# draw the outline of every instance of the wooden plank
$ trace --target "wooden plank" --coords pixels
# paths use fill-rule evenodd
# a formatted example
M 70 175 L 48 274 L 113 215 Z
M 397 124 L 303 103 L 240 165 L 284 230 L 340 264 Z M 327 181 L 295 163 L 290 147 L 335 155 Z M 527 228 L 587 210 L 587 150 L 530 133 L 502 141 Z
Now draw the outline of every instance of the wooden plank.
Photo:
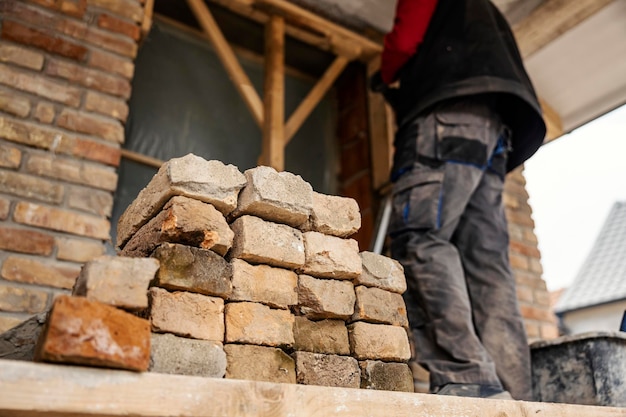
M 265 66 L 264 89 L 264 109 L 265 119 L 262 131 L 263 135 L 262 152 L 260 160 L 261 165 L 271 166 L 279 172 L 284 170 L 284 149 L 285 145 L 284 126 L 284 113 L 285 82 L 284 59 L 285 54 L 284 47 L 285 40 L 284 33 L 284 19 L 280 16 L 272 16 L 266 26 L 265 39 Z
M 348 58 L 342 56 L 338 56 L 329 67 L 324 74 L 290 117 L 285 127 L 285 144 L 290 141 L 309 115 L 313 110 L 349 62 Z
M 546 124 L 547 130 L 545 142 L 551 141 L 563 135 L 564 134 L 562 122 L 560 115 L 544 100 L 540 98 L 540 104 L 542 108 L 543 112 L 544 120 Z
M 216 50 L 218 57 L 226 69 L 236 88 L 251 112 L 254 119 L 261 128 L 263 125 L 263 104 L 258 94 L 237 59 L 232 49 L 226 40 L 209 10 L 203 0 L 186 0 L 195 15 L 202 28 L 207 34 Z
M 121 156 L 134 162 L 136 162 L 153 167 L 158 169 L 163 165 L 164 161 L 139 153 L 125 149 L 121 149 Z
M 144 39 L 150 31 L 152 24 L 153 13 L 154 7 L 154 0 L 146 0 L 144 7 L 144 17 L 141 26 L 141 38 Z
M 576 26 L 615 0 L 547 0 L 522 21 L 518 24 L 514 25 L 513 30 L 522 56 L 526 58 L 539 50 L 567 31 Z
M 554 417 L 626 417 L 626 408 L 598 407 L 499 400 L 491 400 L 358 389 L 337 388 L 195 377 L 149 373 L 139 373 L 72 366 L 64 366 L 5 360 L 0 361 L 0 415 L 19 417 L 64 416 L 80 417 L 95 416 L 105 417 L 124 416 L 240 416 L 305 417 L 309 416 L 430 417 L 524 417 L 531 416 Z

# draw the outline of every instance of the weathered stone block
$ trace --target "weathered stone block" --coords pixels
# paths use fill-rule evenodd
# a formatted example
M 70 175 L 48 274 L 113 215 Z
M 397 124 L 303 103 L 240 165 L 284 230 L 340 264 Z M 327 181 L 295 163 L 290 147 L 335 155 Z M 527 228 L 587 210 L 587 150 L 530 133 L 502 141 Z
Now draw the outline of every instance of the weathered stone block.
M 406 307 L 402 295 L 377 288 L 369 288 L 365 286 L 357 286 L 355 289 L 356 296 L 355 311 L 352 317 L 352 321 L 367 321 L 365 322 L 388 324 L 408 328 L 408 321 Z
M 176 244 L 164 243 L 156 249 L 153 255 L 160 262 L 161 266 L 156 275 L 155 285 L 170 290 L 180 290 L 226 298 L 231 294 L 233 269 L 230 263 L 212 251 Z
M 225 345 L 224 348 L 227 358 L 226 378 L 272 382 L 277 383 L 296 383 L 295 365 L 294 360 L 280 349 L 276 348 L 248 345 Z
M 84 296 L 90 299 L 129 310 L 140 310 L 148 307 L 148 300 L 147 293 L 149 284 L 154 278 L 156 272 L 159 268 L 159 263 L 156 259 L 142 258 L 129 258 L 110 256 L 101 256 L 85 264 L 80 273 L 73 290 L 73 296 Z
M 233 291 L 229 299 L 231 301 L 248 301 L 261 303 L 276 308 L 286 309 L 298 303 L 297 290 L 297 285 L 298 277 L 293 271 L 261 265 L 254 266 L 240 259 L 233 259 L 231 263 L 233 272 Z
M 171 333 L 180 336 L 222 342 L 224 338 L 224 301 L 220 298 L 207 296 L 199 294 L 184 292 L 176 292 L 172 293 L 154 286 L 149 292 L 151 302 L 150 313 L 150 319 L 153 331 Z
M 307 221 L 312 208 L 312 201 L 313 191 L 311 185 L 298 176 L 288 172 L 278 172 L 272 168 L 264 165 L 245 171 L 247 184 L 240 193 L 237 208 L 232 214 L 233 218 L 243 215 L 252 215 L 273 222 L 285 224 L 296 227 Z
M 147 186 L 140 193 L 123 214 L 118 222 L 117 246 L 121 247 L 142 226 L 158 213 L 169 199 L 176 195 L 181 195 L 211 204 L 225 215 L 229 213 L 236 207 L 239 190 L 247 183 L 244 176 L 234 165 L 225 165 L 219 161 L 207 161 L 191 153 L 183 157 L 172 159 L 163 165 Z
M 311 214 L 308 220 L 300 229 L 304 231 L 314 231 L 325 234 L 345 238 L 351 236 L 359 230 L 361 226 L 361 217 L 358 204 L 354 199 L 345 197 L 329 195 L 313 192 L 313 202 Z
M 222 214 L 210 204 L 182 196 L 175 196 L 170 199 L 159 214 L 138 230 L 122 248 L 119 255 L 143 257 L 149 256 L 156 247 L 162 242 L 177 243 L 212 250 L 223 256 L 231 247 L 234 234 Z
M 326 355 L 317 353 L 303 352 L 295 352 L 292 356 L 294 357 L 296 365 L 296 379 L 298 384 L 351 388 L 360 388 L 360 373 L 358 361 L 353 358 L 348 356 Z
M 44 327 L 47 313 L 41 313 L 31 317 L 27 320 L 10 329 L 5 332 L 0 331 L 0 358 L 8 360 L 16 360 L 33 361 L 35 354 L 35 348 L 41 332 Z
M 262 304 L 246 302 L 239 303 L 230 303 L 226 305 L 225 310 L 226 332 L 225 343 L 245 343 L 278 347 L 288 347 L 292 346 L 294 342 L 293 329 L 294 317 L 289 311 L 272 309 Z
M 300 313 L 310 318 L 319 319 L 331 318 L 344 319 L 350 318 L 354 312 L 354 304 L 356 299 L 353 284 L 348 281 L 318 279 L 305 275 L 299 275 L 298 284 L 298 306 Z
M 293 330 L 294 332 L 294 349 L 298 351 L 303 351 L 327 354 L 346 355 L 350 355 L 350 348 L 346 324 L 341 320 L 329 320 L 313 321 L 301 316 L 296 316 Z
M 405 362 L 409 360 L 411 356 L 410 348 L 407 334 L 405 329 L 401 327 L 378 324 L 373 324 L 362 322 L 357 322 L 352 324 L 348 325 L 349 338 L 352 355 L 360 360 L 368 359 L 401 362 Z
M 226 367 L 226 356 L 222 344 L 218 342 L 177 337 L 171 334 L 157 334 L 153 333 L 151 343 L 150 372 L 220 378 L 225 375 Z
M 147 370 L 150 356 L 150 325 L 148 321 L 113 307 L 81 297 L 61 295 L 55 301 L 39 340 L 35 356 L 36 360 L 97 366 L 142 371 Z
M 289 226 L 268 222 L 254 216 L 242 216 L 230 225 L 235 234 L 232 248 L 229 255 L 232 258 L 239 258 L 252 263 L 263 263 L 278 267 L 293 269 L 300 267 L 304 264 L 305 256 L 304 245 L 301 232 Z
M 301 270 L 303 273 L 322 278 L 347 279 L 357 278 L 362 273 L 362 266 L 357 241 L 352 239 L 342 239 L 337 237 L 324 235 L 317 232 L 307 232 L 303 234 L 305 251 L 305 263 Z
M 368 360 L 359 363 L 361 371 L 361 388 L 367 389 L 408 392 L 414 392 L 413 374 L 408 364 L 402 363 L 392 363 Z
M 371 252 L 364 251 L 360 254 L 362 262 L 362 273 L 355 279 L 354 283 L 371 287 L 376 287 L 385 290 L 401 294 L 406 291 L 406 281 L 402 265 L 396 260 Z

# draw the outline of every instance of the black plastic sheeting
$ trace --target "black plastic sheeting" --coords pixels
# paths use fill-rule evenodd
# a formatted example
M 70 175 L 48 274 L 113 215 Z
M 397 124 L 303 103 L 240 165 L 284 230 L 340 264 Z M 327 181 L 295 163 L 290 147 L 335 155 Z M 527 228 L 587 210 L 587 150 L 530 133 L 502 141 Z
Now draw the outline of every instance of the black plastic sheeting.
M 137 56 L 124 148 L 166 161 L 172 158 L 194 153 L 208 160 L 213 159 L 237 166 L 242 172 L 257 165 L 257 160 L 261 150 L 261 132 L 214 52 L 205 41 L 161 22 L 156 22 Z M 302 176 L 317 192 L 336 194 L 336 177 L 337 155 L 335 135 L 336 129 L 336 101 L 330 92 L 318 105 L 286 148 L 285 170 Z M 112 217 L 112 237 L 114 243 L 116 224 L 121 214 L 156 173 L 156 169 L 122 158 Z M 286 118 L 290 115 L 314 85 L 314 80 L 285 76 L 285 96 Z M 258 92 L 262 90 L 263 72 L 262 63 L 239 58 L 240 63 Z

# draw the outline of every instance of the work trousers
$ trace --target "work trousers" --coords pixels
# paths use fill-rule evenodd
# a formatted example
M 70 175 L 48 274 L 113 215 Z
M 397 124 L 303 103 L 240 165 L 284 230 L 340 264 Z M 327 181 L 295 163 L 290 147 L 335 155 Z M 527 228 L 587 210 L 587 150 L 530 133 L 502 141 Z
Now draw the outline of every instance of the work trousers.
M 474 98 L 444 103 L 399 131 L 396 141 L 396 152 L 405 152 L 413 159 L 394 166 L 393 206 L 390 227 L 392 257 L 404 266 L 408 289 L 404 295 L 418 363 L 429 371 L 431 392 L 448 383 L 500 385 L 516 399 L 531 400 L 531 389 L 529 347 L 516 296 L 515 281 L 510 269 L 508 257 L 509 240 L 502 198 L 508 140 L 507 128 L 502 124 L 491 102 Z

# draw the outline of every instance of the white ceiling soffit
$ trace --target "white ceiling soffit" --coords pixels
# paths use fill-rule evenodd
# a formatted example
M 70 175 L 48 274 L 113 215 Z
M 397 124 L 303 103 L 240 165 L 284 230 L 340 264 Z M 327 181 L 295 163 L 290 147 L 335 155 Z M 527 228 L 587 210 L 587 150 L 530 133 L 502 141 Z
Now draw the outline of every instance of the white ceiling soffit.
M 526 59 L 525 64 L 539 95 L 548 102 L 561 117 L 564 131 L 568 132 L 602 115 L 626 102 L 626 1 L 621 0 L 613 2 Z

